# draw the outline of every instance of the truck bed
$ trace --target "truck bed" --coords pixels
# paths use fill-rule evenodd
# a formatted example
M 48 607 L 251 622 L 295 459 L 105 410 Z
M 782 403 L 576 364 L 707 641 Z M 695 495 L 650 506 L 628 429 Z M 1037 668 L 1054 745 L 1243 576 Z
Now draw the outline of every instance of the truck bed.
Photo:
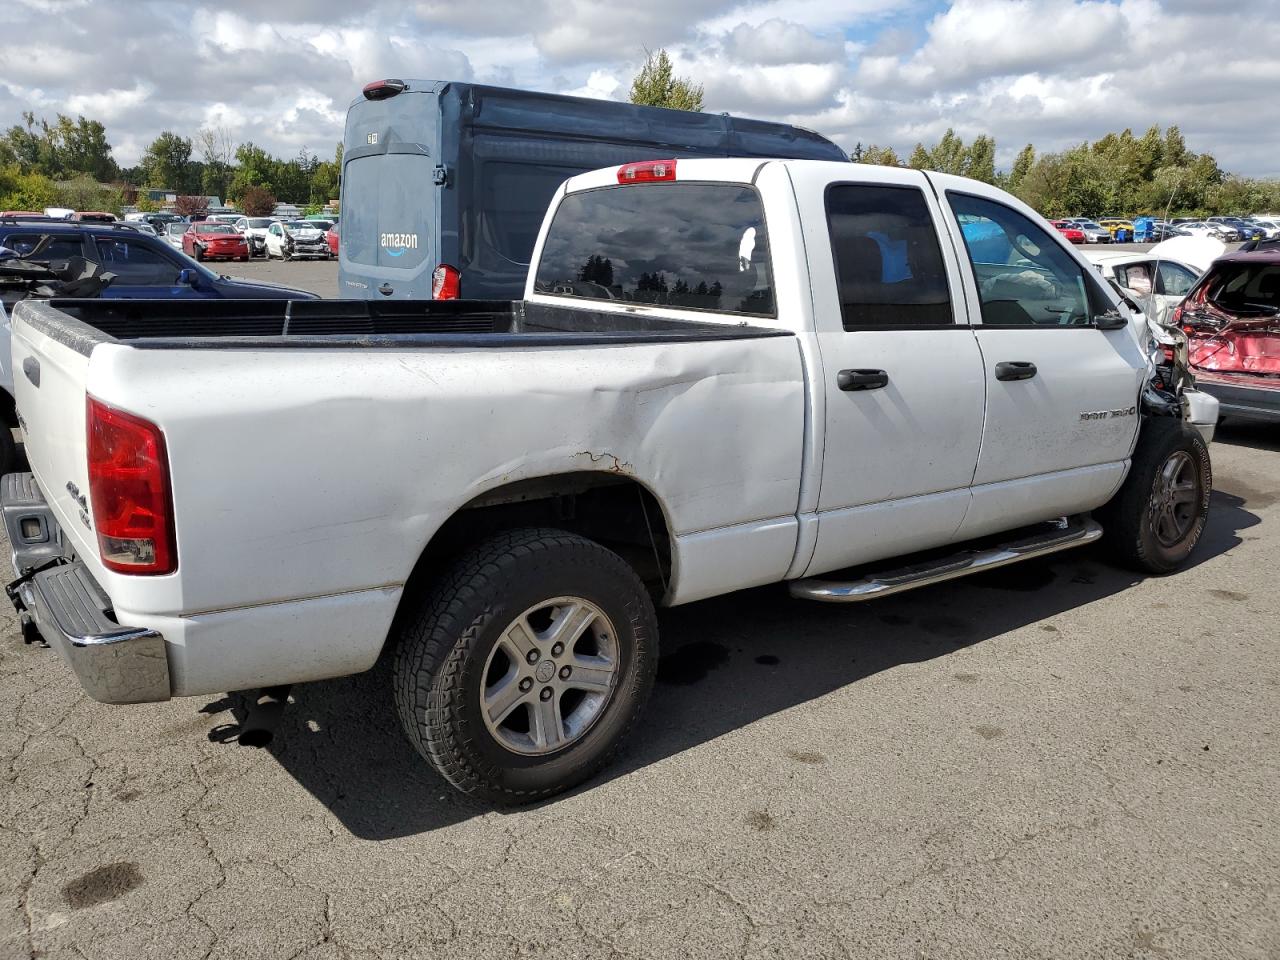
M 246 349 L 316 347 L 436 347 L 497 348 L 607 344 L 623 342 L 663 343 L 793 336 L 786 330 L 721 322 L 672 319 L 639 313 L 621 313 L 511 301 L 218 301 L 131 301 L 88 299 L 58 299 L 22 303 L 23 319 L 46 334 L 86 355 L 99 343 L 114 342 L 146 349 Z

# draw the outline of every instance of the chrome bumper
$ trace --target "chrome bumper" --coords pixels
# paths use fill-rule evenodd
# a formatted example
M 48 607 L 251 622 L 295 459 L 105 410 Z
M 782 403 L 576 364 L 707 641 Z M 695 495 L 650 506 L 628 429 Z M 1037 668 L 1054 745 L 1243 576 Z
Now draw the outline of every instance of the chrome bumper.
M 82 562 L 66 558 L 48 560 L 42 568 L 33 569 L 15 557 L 15 572 L 21 576 L 7 590 L 19 612 L 29 616 L 43 639 L 69 663 L 85 691 L 98 702 L 118 704 L 162 701 L 170 699 L 170 679 L 164 637 L 152 629 L 120 625 L 109 616 L 113 604 Z M 17 532 L 10 523 L 10 511 L 5 511 L 6 526 L 11 540 Z M 5 506 L 9 505 L 11 483 L 4 483 Z M 29 514 L 36 506 L 28 499 L 24 507 Z M 56 536 L 56 525 L 50 516 L 46 520 Z

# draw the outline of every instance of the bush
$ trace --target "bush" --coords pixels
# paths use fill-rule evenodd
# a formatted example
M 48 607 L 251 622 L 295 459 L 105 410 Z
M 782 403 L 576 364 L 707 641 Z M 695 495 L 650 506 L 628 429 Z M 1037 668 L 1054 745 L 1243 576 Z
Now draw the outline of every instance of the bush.
M 58 205 L 57 187 L 51 179 L 39 173 L 22 173 L 17 165 L 0 167 L 0 209 L 7 210 L 42 211 L 45 207 Z
M 202 218 L 208 214 L 209 205 L 207 196 L 181 195 L 176 198 L 174 206 L 175 211 L 178 215 L 195 219 Z
M 87 174 L 83 174 L 56 186 L 57 205 L 80 211 L 102 211 L 118 214 L 122 201 L 122 192 L 99 183 Z
M 261 217 L 270 216 L 277 205 L 277 199 L 269 190 L 256 186 L 250 186 L 243 191 L 240 197 L 240 204 L 246 216 L 255 217 Z

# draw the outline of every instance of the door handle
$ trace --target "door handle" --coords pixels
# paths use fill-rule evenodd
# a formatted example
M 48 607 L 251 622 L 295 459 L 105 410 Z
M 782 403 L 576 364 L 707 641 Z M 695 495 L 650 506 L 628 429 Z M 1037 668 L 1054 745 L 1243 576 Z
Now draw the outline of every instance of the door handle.
M 1037 373 L 1036 365 L 1032 362 L 1020 361 L 1006 361 L 995 364 L 995 378 L 999 381 L 1015 381 L 1028 380 L 1035 377 Z
M 888 375 L 884 370 L 868 369 L 847 369 L 838 372 L 837 383 L 840 390 L 848 392 L 878 389 L 887 386 L 889 379 Z

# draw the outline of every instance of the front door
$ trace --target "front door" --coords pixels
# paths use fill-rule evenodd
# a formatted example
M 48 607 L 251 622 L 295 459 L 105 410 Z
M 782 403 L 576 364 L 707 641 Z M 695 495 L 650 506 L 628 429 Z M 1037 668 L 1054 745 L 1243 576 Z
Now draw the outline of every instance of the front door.
M 996 196 L 981 196 L 980 186 L 956 180 L 945 195 L 970 263 L 969 294 L 978 307 L 974 329 L 983 359 L 987 393 L 986 418 L 974 480 L 973 503 L 961 533 L 974 536 L 1101 505 L 1121 481 L 1137 430 L 1139 393 L 1146 373 L 1146 360 L 1128 327 L 1112 330 L 1097 329 L 1093 319 L 1112 308 L 1093 269 L 1084 266 L 1063 240 Z
M 825 403 L 825 442 L 819 498 L 817 543 L 806 573 L 810 575 L 950 542 L 964 517 L 981 436 L 984 394 L 982 362 L 965 314 L 955 253 L 939 242 L 940 216 L 922 174 L 858 169 L 858 181 L 826 185 L 827 171 L 815 171 L 813 184 L 805 184 L 806 171 L 792 167 L 802 207 L 822 368 Z
M 108 299 L 185 299 L 202 296 L 190 283 L 179 282 L 179 275 L 185 266 L 179 258 L 159 249 L 159 245 L 120 233 L 108 235 L 99 235 L 92 240 L 95 259 L 104 269 L 116 275 L 116 279 L 102 291 L 101 296 Z

